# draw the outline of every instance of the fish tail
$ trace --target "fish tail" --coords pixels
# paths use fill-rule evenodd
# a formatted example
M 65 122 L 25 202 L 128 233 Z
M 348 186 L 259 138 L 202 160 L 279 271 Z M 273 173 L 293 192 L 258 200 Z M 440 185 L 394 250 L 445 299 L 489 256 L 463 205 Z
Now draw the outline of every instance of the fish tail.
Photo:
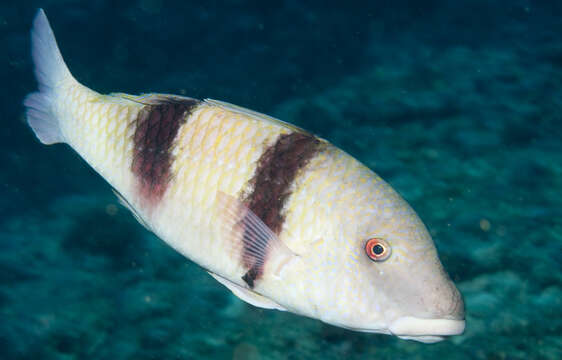
M 31 32 L 32 56 L 34 67 L 34 71 L 38 84 L 39 91 L 29 94 L 24 101 L 26 112 L 27 121 L 37 137 L 43 144 L 51 144 L 65 141 L 64 139 L 55 109 L 57 96 L 68 86 L 76 83 L 64 61 L 57 45 L 56 40 L 43 8 L 39 10 L 33 22 L 33 27 Z

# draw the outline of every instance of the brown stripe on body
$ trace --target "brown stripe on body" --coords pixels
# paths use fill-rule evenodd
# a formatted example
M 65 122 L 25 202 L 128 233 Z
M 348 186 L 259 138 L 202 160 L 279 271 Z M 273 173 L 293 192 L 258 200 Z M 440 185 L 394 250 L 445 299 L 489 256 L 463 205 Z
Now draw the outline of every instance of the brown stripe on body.
M 254 176 L 249 182 L 253 187 L 253 191 L 243 200 L 247 207 L 265 223 L 275 234 L 279 235 L 284 221 L 283 206 L 290 194 L 290 188 L 298 173 L 319 150 L 320 140 L 309 134 L 295 132 L 280 135 L 274 144 L 267 148 L 260 158 Z M 244 265 L 248 270 L 242 278 L 251 289 L 255 282 L 263 273 L 263 262 L 258 262 L 256 257 L 252 255 L 249 236 L 246 230 L 243 236 Z
M 136 120 L 135 126 L 132 170 L 138 181 L 141 198 L 147 200 L 149 204 L 155 204 L 162 198 L 170 178 L 170 167 L 172 163 L 171 147 L 179 129 L 186 121 L 192 111 L 200 103 L 197 99 L 169 97 L 171 98 L 162 97 L 156 101 L 151 102 L 143 107 Z

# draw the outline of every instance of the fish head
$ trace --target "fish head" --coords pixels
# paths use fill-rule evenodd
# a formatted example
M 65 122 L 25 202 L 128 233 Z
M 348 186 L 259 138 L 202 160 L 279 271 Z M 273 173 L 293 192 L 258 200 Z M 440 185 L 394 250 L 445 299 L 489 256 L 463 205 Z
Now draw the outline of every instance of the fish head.
M 365 240 L 359 240 L 359 245 L 363 245 L 364 257 L 366 261 L 362 261 L 363 275 L 372 287 L 372 296 L 364 299 L 366 304 L 375 303 L 383 310 L 385 330 L 402 338 L 428 342 L 442 341 L 445 336 L 458 335 L 464 331 L 464 303 L 460 293 L 444 269 L 431 236 L 417 215 L 401 198 L 392 211 L 397 215 L 397 219 L 392 219 Z
M 449 277 L 439 259 L 435 245 L 427 229 L 413 209 L 396 192 L 388 190 L 386 197 L 378 209 L 377 214 L 367 227 L 368 232 L 356 234 L 356 251 L 358 256 L 361 280 L 367 290 L 362 299 L 364 308 L 376 306 L 382 316 L 376 316 L 373 329 L 361 319 L 361 327 L 366 331 L 375 330 L 382 325 L 382 330 L 403 338 L 426 342 L 438 342 L 446 336 L 461 334 L 464 330 L 464 303 L 460 293 Z
M 363 220 L 353 221 L 361 216 L 352 210 L 357 207 L 359 200 L 354 204 L 349 204 L 347 221 L 339 221 L 337 233 L 328 240 L 324 258 L 316 263 L 312 272 L 323 273 L 325 277 L 319 281 L 321 289 L 315 305 L 316 317 L 328 323 L 358 331 L 392 334 L 402 338 L 428 343 L 440 341 L 448 336 L 461 334 L 465 327 L 464 303 L 461 295 L 441 264 L 433 241 L 425 226 L 411 207 L 389 186 L 384 184 L 383 198 L 377 198 L 375 206 L 363 207 Z M 338 249 L 330 252 L 328 248 Z

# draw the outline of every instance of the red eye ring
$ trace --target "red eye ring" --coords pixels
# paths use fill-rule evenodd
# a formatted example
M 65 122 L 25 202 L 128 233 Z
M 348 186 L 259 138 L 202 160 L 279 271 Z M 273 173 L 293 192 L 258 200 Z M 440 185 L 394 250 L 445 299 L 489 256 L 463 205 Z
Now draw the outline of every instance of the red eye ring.
M 366 242 L 365 246 L 365 250 L 367 255 L 371 260 L 376 261 L 383 261 L 387 259 L 391 253 L 391 249 L 388 243 L 382 239 L 378 238 L 371 238 Z

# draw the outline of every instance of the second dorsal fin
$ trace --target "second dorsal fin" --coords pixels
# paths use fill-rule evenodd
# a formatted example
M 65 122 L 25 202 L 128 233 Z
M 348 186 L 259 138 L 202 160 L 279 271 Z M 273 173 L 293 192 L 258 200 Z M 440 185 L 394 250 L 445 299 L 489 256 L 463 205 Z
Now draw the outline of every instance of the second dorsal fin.
M 150 93 L 138 95 L 134 95 L 123 93 L 111 93 L 110 96 L 116 97 L 146 105 L 159 105 L 165 103 L 178 103 L 196 105 L 200 103 L 200 100 L 194 99 L 194 98 L 171 94 L 157 93 Z

